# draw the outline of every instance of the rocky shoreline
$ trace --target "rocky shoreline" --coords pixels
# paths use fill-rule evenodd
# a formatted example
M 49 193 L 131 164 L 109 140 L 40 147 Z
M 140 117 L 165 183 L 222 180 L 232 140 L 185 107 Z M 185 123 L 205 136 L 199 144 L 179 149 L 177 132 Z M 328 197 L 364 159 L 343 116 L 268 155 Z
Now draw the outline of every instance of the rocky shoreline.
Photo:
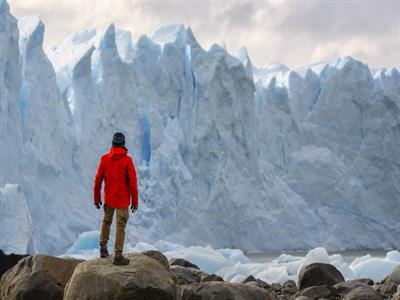
M 0 283 L 0 300 L 60 299 L 71 300 L 107 299 L 194 300 L 274 300 L 302 300 L 325 299 L 365 300 L 385 299 L 400 300 L 400 264 L 390 275 L 380 282 L 374 282 L 369 278 L 345 281 L 343 275 L 333 266 L 329 264 L 316 263 L 303 267 L 300 271 L 297 284 L 292 279 L 282 284 L 276 283 L 267 283 L 250 275 L 240 283 L 225 282 L 220 276 L 203 272 L 195 265 L 183 259 L 177 258 L 169 260 L 160 252 L 151 250 L 140 253 L 127 253 L 130 263 L 126 266 L 113 266 L 111 257 L 104 259 L 80 260 L 68 258 L 60 258 L 42 254 L 30 256 L 0 255 L 0 265 L 10 267 L 2 276 Z

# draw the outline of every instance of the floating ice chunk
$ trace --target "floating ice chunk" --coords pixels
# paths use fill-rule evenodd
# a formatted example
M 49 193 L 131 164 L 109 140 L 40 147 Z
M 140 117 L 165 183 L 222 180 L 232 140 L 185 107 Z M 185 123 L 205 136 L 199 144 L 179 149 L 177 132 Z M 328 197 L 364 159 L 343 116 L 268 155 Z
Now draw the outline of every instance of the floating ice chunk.
M 263 271 L 256 274 L 255 273 L 255 277 L 269 283 L 282 283 L 288 280 L 296 280 L 297 277 L 295 275 L 291 276 L 288 274 L 286 266 L 271 266 Z
M 356 279 L 356 275 L 354 274 L 353 269 L 352 271 L 347 263 L 343 263 L 342 265 L 338 267 L 338 269 L 347 281 L 348 280 Z
M 210 273 L 215 273 L 222 277 L 227 281 L 239 282 L 250 275 L 267 282 L 272 283 L 276 282 L 282 283 L 289 279 L 297 281 L 298 273 L 302 267 L 316 262 L 325 263 L 329 263 L 336 267 L 342 274 L 346 280 L 369 277 L 375 281 L 379 281 L 392 272 L 395 267 L 399 263 L 400 255 L 399 251 L 391 251 L 387 253 L 386 258 L 374 258 L 369 255 L 363 256 L 355 259 L 350 266 L 345 262 L 341 254 L 334 254 L 329 256 L 326 250 L 322 247 L 311 249 L 303 259 L 302 257 L 283 254 L 276 259 L 270 262 L 260 263 L 253 263 L 244 254 L 240 249 L 213 249 L 209 247 L 194 246 L 188 247 L 160 240 L 154 245 L 142 242 L 137 243 L 133 248 L 130 244 L 125 246 L 124 252 L 141 252 L 149 250 L 158 250 L 164 253 L 168 259 L 175 258 L 183 258 L 195 264 L 203 271 Z M 86 259 L 90 259 L 98 257 L 99 231 L 91 231 L 80 234 L 65 256 Z
M 337 261 L 341 266 L 344 262 L 342 255 L 338 254 L 332 254 L 334 255 L 330 255 L 329 258 L 331 262 Z
M 136 244 L 136 245 L 132 250 L 135 252 L 140 252 L 152 250 L 159 250 L 156 247 L 150 244 L 142 242 L 140 242 Z
M 310 250 L 305 257 L 301 265 L 301 267 L 309 265 L 313 263 L 330 263 L 329 255 L 328 254 L 325 248 L 319 247 L 316 248 L 311 250 Z M 301 269 L 300 267 L 299 271 Z
M 387 260 L 400 263 L 400 252 L 396 250 L 391 251 L 387 252 L 386 257 Z
M 169 258 L 181 258 L 185 259 L 198 266 L 202 270 L 208 273 L 214 273 L 226 265 L 230 263 L 220 252 L 215 250 L 210 247 L 193 246 L 181 250 L 166 252 L 165 255 Z
M 160 240 L 155 245 L 155 246 L 159 251 L 164 252 L 181 250 L 185 248 L 184 246 L 177 244 Z
M 230 281 L 235 283 L 239 283 L 245 279 L 246 278 L 245 276 L 241 274 L 237 274 L 237 275 L 233 277 Z
M 302 259 L 302 257 L 290 255 L 283 253 L 277 258 L 273 261 L 279 264 L 284 263 L 298 261 Z
M 368 255 L 363 257 L 362 259 L 358 259 L 356 263 L 353 262 L 350 267 L 354 273 L 357 278 L 370 278 L 376 282 L 380 281 L 392 272 L 395 267 L 399 264 L 398 262 L 390 261 L 384 258 L 372 258 Z
M 71 247 L 68 249 L 67 254 L 77 254 L 86 250 L 94 250 L 99 249 L 100 233 L 99 231 L 88 231 L 80 234 Z
M 224 248 L 226 249 L 221 249 L 217 250 L 229 261 L 232 262 L 249 263 L 251 262 L 249 258 L 248 257 L 244 255 L 243 251 L 242 251 L 238 249 L 234 249 Z

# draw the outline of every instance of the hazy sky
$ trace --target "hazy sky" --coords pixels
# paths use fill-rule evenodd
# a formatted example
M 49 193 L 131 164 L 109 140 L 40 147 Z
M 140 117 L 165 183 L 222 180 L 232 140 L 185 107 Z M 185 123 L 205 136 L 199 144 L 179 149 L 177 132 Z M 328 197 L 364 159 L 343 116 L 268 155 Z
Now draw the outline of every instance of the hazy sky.
M 79 0 L 8 0 L 13 14 L 18 18 L 29 15 L 39 15 L 46 26 L 45 43 L 46 47 L 58 44 L 69 35 L 74 32 L 92 28 L 104 29 L 111 21 L 117 26 L 131 31 L 135 40 L 142 34 L 149 34 L 155 28 L 168 22 L 179 22 L 191 27 L 203 48 L 208 49 L 213 42 L 225 42 L 228 51 L 234 53 L 243 46 L 247 47 L 250 57 L 255 65 L 261 66 L 272 61 L 279 61 L 291 67 L 295 67 L 337 56 L 349 55 L 366 62 L 373 67 L 400 67 L 400 0 L 314 1 L 310 0 L 296 1 L 215 1 L 185 0 L 163 1 Z

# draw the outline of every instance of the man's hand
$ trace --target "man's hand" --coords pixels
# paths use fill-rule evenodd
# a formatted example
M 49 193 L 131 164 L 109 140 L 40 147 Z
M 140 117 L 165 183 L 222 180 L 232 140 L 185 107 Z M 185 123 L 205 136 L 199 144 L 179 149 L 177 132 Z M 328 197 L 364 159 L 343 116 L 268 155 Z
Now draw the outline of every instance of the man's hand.
M 94 206 L 98 209 L 100 209 L 102 205 L 101 199 L 99 202 L 94 202 Z
M 130 208 L 132 213 L 135 213 L 137 210 L 138 209 L 137 206 L 136 206 L 132 204 Z

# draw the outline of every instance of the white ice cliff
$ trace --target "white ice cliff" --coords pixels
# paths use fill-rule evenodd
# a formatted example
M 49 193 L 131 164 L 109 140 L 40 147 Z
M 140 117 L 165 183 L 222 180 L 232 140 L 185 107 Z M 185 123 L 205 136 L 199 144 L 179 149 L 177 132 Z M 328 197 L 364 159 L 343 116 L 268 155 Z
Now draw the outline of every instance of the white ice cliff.
M 46 55 L 42 48 L 44 25 L 37 17 L 20 20 L 17 25 L 4 0 L 0 0 L 0 24 L 8 30 L 0 31 L 0 160 L 1 164 L 0 187 L 9 182 L 21 185 L 33 224 L 29 251 L 64 252 L 81 232 L 99 229 L 100 213 L 92 207 L 92 182 L 101 154 L 108 150 L 113 132 L 122 130 L 127 136 L 127 146 L 139 173 L 140 210 L 128 221 L 127 240 L 132 243 L 141 241 L 153 243 L 161 239 L 185 245 L 211 245 L 217 247 L 233 247 L 252 251 L 261 250 L 306 249 L 321 245 L 329 249 L 360 248 L 400 248 L 399 198 L 400 186 L 400 118 L 400 75 L 398 69 L 371 71 L 367 65 L 348 56 L 292 70 L 277 62 L 261 68 L 254 67 L 244 48 L 236 58 L 216 43 L 208 51 L 201 47 L 190 29 L 180 24 L 169 24 L 133 41 L 130 33 L 111 25 L 101 32 L 94 29 L 74 34 Z M 0 225 L 6 219 L 0 210 Z

